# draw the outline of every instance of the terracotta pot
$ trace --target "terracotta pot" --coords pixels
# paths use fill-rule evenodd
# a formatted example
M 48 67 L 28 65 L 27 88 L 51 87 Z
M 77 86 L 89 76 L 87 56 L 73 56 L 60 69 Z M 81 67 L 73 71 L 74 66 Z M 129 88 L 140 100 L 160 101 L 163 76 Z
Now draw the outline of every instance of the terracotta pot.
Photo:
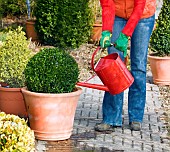
M 159 57 L 151 55 L 148 55 L 149 63 L 150 61 L 151 70 L 153 78 L 153 83 L 159 85 L 170 85 L 170 57 Z
M 27 114 L 25 105 L 23 97 L 21 90 L 21 88 L 8 88 L 0 87 L 0 111 L 2 111 L 8 114 L 12 114 L 17 115 L 24 118 L 27 118 Z
M 73 92 L 69 93 L 56 94 L 42 93 L 37 93 L 28 91 L 26 88 L 22 88 L 22 92 L 24 96 L 27 110 L 28 112 L 29 121 L 31 129 L 34 130 L 35 137 L 38 139 L 43 140 L 49 140 L 53 141 L 58 140 L 64 140 L 70 138 L 73 128 L 74 117 L 79 97 L 82 92 L 82 88 L 77 88 L 77 90 Z
M 100 40 L 102 31 L 102 24 L 97 24 L 99 23 L 93 25 L 93 29 L 91 39 L 95 42 Z
M 27 20 L 25 25 L 26 27 L 26 33 L 28 40 L 30 37 L 32 41 L 40 42 L 39 41 L 38 36 L 36 31 L 35 30 L 35 21 L 33 20 Z

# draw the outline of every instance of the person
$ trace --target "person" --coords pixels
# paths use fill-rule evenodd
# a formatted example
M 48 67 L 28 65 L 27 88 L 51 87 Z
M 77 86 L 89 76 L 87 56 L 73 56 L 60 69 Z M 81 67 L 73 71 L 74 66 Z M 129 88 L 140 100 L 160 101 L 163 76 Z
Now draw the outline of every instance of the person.
M 146 73 L 147 59 L 148 47 L 150 38 L 154 25 L 155 20 L 156 0 L 99 0 L 102 8 L 102 32 L 100 42 L 100 48 L 108 48 L 108 54 L 115 52 L 119 54 L 123 62 L 127 54 L 128 40 L 130 40 L 130 49 L 131 73 L 134 78 L 133 84 L 129 87 L 128 96 L 128 112 L 130 129 L 137 131 L 141 130 L 141 126 L 143 119 L 146 100 Z M 124 94 L 123 92 L 119 94 L 115 95 L 111 95 L 109 92 L 105 92 L 102 106 L 103 120 L 101 123 L 97 124 L 94 129 L 97 131 L 114 131 L 114 127 L 122 127 L 122 114 Z M 111 46 L 112 43 L 115 46 Z

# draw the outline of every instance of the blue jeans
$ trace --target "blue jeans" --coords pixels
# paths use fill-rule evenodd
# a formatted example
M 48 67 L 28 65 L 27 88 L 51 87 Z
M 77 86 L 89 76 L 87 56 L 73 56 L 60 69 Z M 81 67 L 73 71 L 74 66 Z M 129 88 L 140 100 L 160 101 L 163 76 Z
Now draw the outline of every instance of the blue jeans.
M 146 99 L 146 73 L 147 57 L 149 40 L 153 29 L 155 19 L 155 16 L 150 17 L 145 19 L 141 19 L 136 27 L 132 36 L 131 39 L 130 57 L 131 63 L 131 73 L 134 78 L 134 83 L 130 86 L 128 94 L 128 108 L 129 122 L 134 122 L 132 121 L 141 122 L 142 124 L 144 113 L 144 111 Z M 123 99 L 124 94 L 123 92 L 117 95 L 112 95 L 108 92 L 105 92 L 102 108 L 103 112 L 103 123 L 109 124 L 115 126 L 122 126 L 122 119 Z M 115 42 L 123 28 L 126 24 L 127 20 L 124 19 L 119 17 L 115 17 L 114 26 L 111 41 L 113 43 Z M 124 60 L 122 52 L 118 50 L 113 47 L 109 47 L 108 49 L 108 53 L 118 52 L 122 60 Z

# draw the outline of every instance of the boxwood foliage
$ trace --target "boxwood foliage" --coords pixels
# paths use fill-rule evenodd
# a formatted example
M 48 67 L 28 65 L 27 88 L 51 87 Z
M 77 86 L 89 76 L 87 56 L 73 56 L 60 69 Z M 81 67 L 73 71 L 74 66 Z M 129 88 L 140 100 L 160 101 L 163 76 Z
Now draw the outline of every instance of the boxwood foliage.
M 91 33 L 93 22 L 92 12 L 89 6 L 89 0 L 47 0 L 37 0 L 36 11 L 35 10 L 36 22 L 36 29 L 42 42 L 42 43 L 59 47 L 69 47 L 76 48 L 78 47 L 85 42 L 87 42 L 91 34 Z
M 44 48 L 39 52 L 32 57 L 28 63 L 25 70 L 26 83 L 27 89 L 34 92 L 45 93 L 66 93 L 71 92 L 75 89 L 75 85 L 78 80 L 79 70 L 78 65 L 74 58 L 67 52 L 61 49 L 57 48 Z
M 156 28 L 153 32 L 151 36 L 150 45 L 153 52 L 157 52 L 157 55 L 162 56 L 169 56 L 170 54 L 170 0 L 163 0 L 163 5 L 162 7 L 156 23 Z

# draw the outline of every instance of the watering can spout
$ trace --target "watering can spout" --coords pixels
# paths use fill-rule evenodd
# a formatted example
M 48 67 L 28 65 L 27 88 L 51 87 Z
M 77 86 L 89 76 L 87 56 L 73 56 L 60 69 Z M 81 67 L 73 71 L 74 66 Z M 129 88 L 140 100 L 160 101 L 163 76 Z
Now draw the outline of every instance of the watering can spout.
M 77 85 L 80 86 L 81 86 L 94 89 L 105 91 L 109 91 L 108 87 L 103 85 L 97 84 L 88 83 L 82 82 L 78 82 Z

